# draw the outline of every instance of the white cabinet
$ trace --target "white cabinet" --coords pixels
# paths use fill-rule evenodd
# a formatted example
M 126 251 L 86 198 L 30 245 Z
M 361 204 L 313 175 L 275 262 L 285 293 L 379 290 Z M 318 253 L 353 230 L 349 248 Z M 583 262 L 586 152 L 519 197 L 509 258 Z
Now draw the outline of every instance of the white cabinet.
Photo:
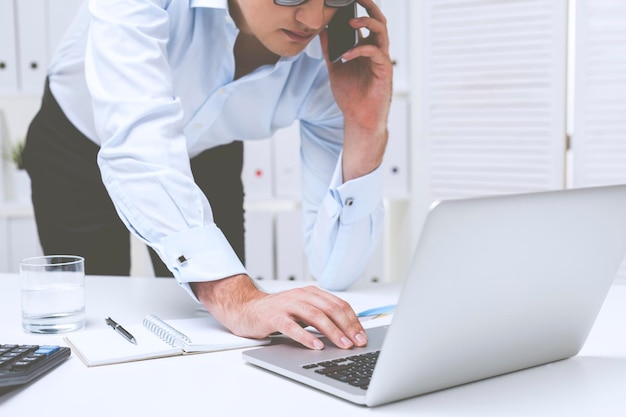
M 14 0 L 0 0 L 0 39 L 2 40 L 0 43 L 0 94 L 7 93 L 14 93 L 17 91 L 18 79 L 17 48 L 14 15 Z
M 252 278 L 261 281 L 271 280 L 275 279 L 274 218 L 274 212 L 271 210 L 258 210 L 246 210 L 245 215 L 245 240 L 246 268 Z
M 19 76 L 19 83 L 20 91 L 24 93 L 35 94 L 40 94 L 43 90 L 48 61 L 47 52 L 47 27 L 46 22 L 47 18 L 46 5 L 45 0 L 35 0 L 23 1 L 15 1 L 16 12 Z
M 43 90 L 46 74 L 46 69 L 57 46 L 74 15 L 82 3 L 82 0 L 0 0 L 0 63 L 0 94 L 26 94 L 40 96 Z
M 280 211 L 276 212 L 275 229 L 276 271 L 276 279 L 280 280 L 297 281 L 310 279 L 307 270 L 307 264 L 304 252 L 302 228 L 302 218 L 300 210 L 291 210 L 289 211 Z
M 397 95 L 393 97 L 391 105 L 388 124 L 389 136 L 388 142 L 383 161 L 381 167 L 383 171 L 384 178 L 383 187 L 384 196 L 389 199 L 406 199 L 409 195 L 409 182 L 410 172 L 409 149 L 410 142 L 409 137 L 410 122 L 409 121 L 409 100 L 407 96 Z
M 41 255 L 42 253 L 37 233 L 35 221 L 31 211 L 23 206 L 6 206 L 0 210 L 0 272 L 18 272 L 20 259 Z

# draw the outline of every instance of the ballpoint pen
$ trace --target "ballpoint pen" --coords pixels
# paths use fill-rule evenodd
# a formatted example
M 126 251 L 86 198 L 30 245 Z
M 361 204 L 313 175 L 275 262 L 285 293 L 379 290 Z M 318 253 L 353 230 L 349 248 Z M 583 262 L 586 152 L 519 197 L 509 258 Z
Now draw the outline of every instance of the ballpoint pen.
M 106 317 L 105 320 L 106 324 L 110 326 L 117 332 L 125 338 L 125 339 L 134 344 L 137 344 L 135 337 L 120 325 L 112 319 L 110 317 Z

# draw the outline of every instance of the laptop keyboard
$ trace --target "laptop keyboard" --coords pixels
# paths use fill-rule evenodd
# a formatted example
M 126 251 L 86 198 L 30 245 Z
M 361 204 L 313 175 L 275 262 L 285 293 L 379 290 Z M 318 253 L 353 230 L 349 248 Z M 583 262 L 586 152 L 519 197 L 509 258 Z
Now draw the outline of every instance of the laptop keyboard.
M 380 351 L 377 351 L 368 353 L 349 356 L 333 360 L 309 364 L 303 366 L 304 369 L 309 369 L 317 373 L 365 390 L 368 388 L 374 368 L 376 362 L 378 358 Z
M 14 344 L 0 344 L 0 390 L 27 383 L 63 362 L 70 354 L 70 348 L 53 345 L 36 345 Z

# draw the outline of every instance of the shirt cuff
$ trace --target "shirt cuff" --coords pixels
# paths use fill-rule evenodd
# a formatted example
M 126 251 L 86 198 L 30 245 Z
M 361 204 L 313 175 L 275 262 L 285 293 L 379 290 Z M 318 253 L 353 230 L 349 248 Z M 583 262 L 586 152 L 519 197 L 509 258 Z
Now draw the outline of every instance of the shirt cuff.
M 196 282 L 213 281 L 240 274 L 247 274 L 246 270 L 222 232 L 215 224 L 194 228 L 165 238 L 162 242 L 164 261 L 176 279 L 190 294 L 193 298 L 197 300 L 190 288 L 189 283 Z
M 383 172 L 380 166 L 370 173 L 343 183 L 341 167 L 341 157 L 339 161 L 330 184 L 330 198 L 326 198 L 328 212 L 335 215 L 339 215 L 340 222 L 343 224 L 350 224 L 370 215 L 379 208 L 382 203 L 383 195 Z

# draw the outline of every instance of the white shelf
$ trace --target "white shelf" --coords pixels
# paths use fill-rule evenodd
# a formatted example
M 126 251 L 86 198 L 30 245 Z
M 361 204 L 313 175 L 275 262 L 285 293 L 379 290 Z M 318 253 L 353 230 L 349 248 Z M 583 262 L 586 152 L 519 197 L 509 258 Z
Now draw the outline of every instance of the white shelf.
M 6 202 L 0 205 L 0 217 L 23 218 L 33 218 L 33 209 L 30 203 Z

